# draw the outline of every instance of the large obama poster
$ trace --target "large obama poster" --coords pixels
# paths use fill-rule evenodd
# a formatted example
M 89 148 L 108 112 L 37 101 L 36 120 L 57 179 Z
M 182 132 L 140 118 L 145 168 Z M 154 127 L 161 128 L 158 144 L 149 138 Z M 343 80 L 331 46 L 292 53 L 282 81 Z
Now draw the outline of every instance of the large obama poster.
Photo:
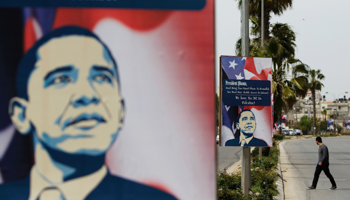
M 118 8 L 63 8 L 59 6 L 22 8 L 15 4 L 13 8 L 1 8 L 0 47 L 1 88 L 0 107 L 0 199 L 216 199 L 215 191 L 214 92 L 213 1 L 209 0 L 183 7 L 170 4 L 166 7 L 148 5 L 134 9 L 129 6 Z
M 273 108 L 272 81 L 272 58 L 250 57 L 220 56 L 221 70 L 221 81 L 220 90 L 222 99 L 221 122 L 221 146 L 241 146 L 264 147 L 272 147 Z

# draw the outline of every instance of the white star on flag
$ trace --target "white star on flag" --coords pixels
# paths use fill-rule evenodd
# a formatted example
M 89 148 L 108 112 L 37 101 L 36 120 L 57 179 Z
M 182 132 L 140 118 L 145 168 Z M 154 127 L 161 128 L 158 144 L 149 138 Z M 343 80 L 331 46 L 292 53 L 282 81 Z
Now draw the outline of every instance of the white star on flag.
M 229 68 L 233 67 L 231 68 L 235 69 L 235 66 L 239 64 L 235 63 L 235 61 L 234 59 L 231 63 L 229 60 L 230 65 Z
M 242 80 L 244 77 L 241 76 L 241 72 L 238 76 L 236 75 L 235 75 L 237 80 Z
M 246 60 L 246 57 L 242 57 L 241 61 Z

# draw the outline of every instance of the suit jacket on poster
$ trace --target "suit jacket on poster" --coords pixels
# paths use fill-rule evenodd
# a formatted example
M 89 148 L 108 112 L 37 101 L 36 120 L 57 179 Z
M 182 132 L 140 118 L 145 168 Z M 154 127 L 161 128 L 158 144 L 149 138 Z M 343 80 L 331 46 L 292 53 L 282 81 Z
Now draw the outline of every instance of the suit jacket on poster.
M 125 179 L 120 177 L 114 176 L 108 173 L 97 187 L 87 196 L 86 200 L 115 200 L 119 199 L 126 200 L 136 200 L 140 199 L 145 200 L 172 200 L 177 199 L 171 195 L 167 193 L 154 188 Z M 29 197 L 29 181 L 30 183 L 29 176 L 26 180 L 8 183 L 0 185 L 0 200 L 27 200 Z
M 249 143 L 244 145 L 245 146 L 250 146 L 265 147 L 269 147 L 266 142 L 260 139 L 253 137 Z M 240 142 L 240 138 L 235 138 L 237 139 L 233 139 L 226 141 L 225 146 L 241 146 Z

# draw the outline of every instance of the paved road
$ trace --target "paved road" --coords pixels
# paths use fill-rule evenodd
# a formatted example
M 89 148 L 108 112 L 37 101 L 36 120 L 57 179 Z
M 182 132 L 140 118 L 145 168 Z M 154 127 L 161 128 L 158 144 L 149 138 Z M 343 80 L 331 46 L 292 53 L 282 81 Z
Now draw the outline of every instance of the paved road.
M 218 170 L 223 172 L 224 168 L 227 168 L 234 164 L 236 162 L 240 160 L 242 152 L 242 147 L 223 147 L 217 146 L 218 158 Z
M 330 182 L 323 172 L 321 173 L 316 190 L 306 190 L 306 187 L 311 185 L 318 157 L 318 147 L 315 142 L 315 138 L 307 139 L 302 139 L 286 141 L 282 142 L 280 146 L 281 169 L 283 173 L 283 178 L 288 182 L 284 182 L 285 194 L 285 199 L 308 200 L 319 200 L 326 199 L 337 200 L 350 199 L 350 136 L 343 136 L 341 137 L 323 138 L 323 142 L 328 146 L 330 157 L 330 171 L 337 183 L 338 189 L 333 191 L 328 189 L 332 186 Z

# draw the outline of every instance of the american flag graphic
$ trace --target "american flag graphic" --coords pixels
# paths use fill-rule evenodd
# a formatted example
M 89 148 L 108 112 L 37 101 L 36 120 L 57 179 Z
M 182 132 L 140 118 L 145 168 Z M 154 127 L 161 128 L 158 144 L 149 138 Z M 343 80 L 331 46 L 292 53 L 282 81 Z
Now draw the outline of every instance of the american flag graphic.
M 350 130 L 350 120 L 345 120 L 344 124 L 345 130 Z
M 284 130 L 286 127 L 287 115 L 282 115 L 282 121 L 281 119 L 282 123 L 281 121 L 282 127 Z
M 226 141 L 232 139 L 239 137 L 239 132 L 236 128 L 237 117 L 240 112 L 247 109 L 252 111 L 256 118 L 257 127 L 254 133 L 254 137 L 264 140 L 269 146 L 272 146 L 272 139 L 273 119 L 272 106 L 228 106 L 226 102 L 222 102 L 222 145 L 224 146 Z M 238 80 L 267 80 L 272 81 L 272 62 L 271 58 L 238 57 L 228 56 L 221 56 L 222 77 L 222 81 L 227 79 Z M 273 101 L 273 96 L 271 92 L 271 101 Z
M 327 123 L 327 130 L 334 130 L 334 120 L 333 119 L 329 119 Z

